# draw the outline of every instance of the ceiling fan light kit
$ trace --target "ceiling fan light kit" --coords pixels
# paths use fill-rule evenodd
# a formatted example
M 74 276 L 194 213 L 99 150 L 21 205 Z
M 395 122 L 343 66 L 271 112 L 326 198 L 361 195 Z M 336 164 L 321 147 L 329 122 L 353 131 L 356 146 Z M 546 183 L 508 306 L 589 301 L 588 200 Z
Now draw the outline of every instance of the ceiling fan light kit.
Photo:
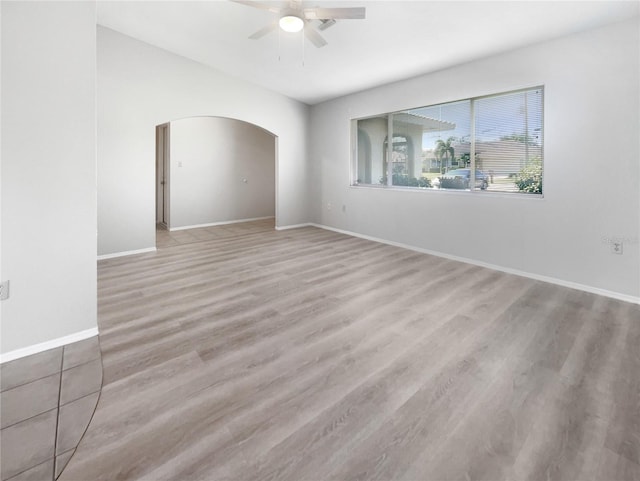
M 279 23 L 280 28 L 285 32 L 294 33 L 298 32 L 302 30 L 304 26 L 304 21 L 299 17 L 295 15 L 287 15 L 280 18 Z

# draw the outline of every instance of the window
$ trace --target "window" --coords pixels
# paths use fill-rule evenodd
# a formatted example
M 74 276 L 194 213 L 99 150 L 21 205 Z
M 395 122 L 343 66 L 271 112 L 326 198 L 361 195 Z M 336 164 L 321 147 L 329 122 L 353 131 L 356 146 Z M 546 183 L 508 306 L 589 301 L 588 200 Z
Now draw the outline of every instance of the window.
M 411 109 L 353 121 L 355 147 L 353 185 L 372 185 L 430 189 L 480 191 L 535 194 L 542 194 L 543 148 L 543 88 L 539 87 L 525 90 Z

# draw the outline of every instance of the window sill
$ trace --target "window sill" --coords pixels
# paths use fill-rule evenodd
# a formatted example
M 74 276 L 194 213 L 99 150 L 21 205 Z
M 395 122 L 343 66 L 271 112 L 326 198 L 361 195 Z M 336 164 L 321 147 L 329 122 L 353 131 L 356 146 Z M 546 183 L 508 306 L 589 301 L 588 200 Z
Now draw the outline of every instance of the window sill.
M 392 191 L 407 192 L 427 192 L 433 195 L 436 191 L 440 195 L 473 196 L 479 196 L 493 198 L 533 199 L 538 200 L 544 199 L 544 194 L 531 194 L 515 192 L 505 192 L 486 190 L 445 189 L 435 188 L 422 188 L 398 186 L 394 186 L 367 184 L 352 184 L 348 187 L 355 189 L 366 189 Z

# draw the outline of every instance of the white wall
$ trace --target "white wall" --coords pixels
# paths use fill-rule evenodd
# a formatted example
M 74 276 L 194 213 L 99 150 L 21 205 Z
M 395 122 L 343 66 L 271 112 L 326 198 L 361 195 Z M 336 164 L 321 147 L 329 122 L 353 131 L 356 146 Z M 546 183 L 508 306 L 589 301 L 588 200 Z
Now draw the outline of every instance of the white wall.
M 245 219 L 275 216 L 275 138 L 270 133 L 249 123 L 231 119 L 214 117 L 197 117 L 170 122 L 170 228 L 174 228 Z
M 98 31 L 98 254 L 108 254 L 155 247 L 155 126 L 173 120 L 199 116 L 214 116 L 238 119 L 260 126 L 278 137 L 278 165 L 276 173 L 276 223 L 281 226 L 306 222 L 309 218 L 307 198 L 308 186 L 306 163 L 307 153 L 308 106 L 275 93 L 221 73 L 213 69 L 99 26 Z
M 312 107 L 310 157 L 315 185 L 313 213 L 315 223 L 507 268 L 634 297 L 640 296 L 639 223 L 639 106 L 639 36 L 637 19 L 571 36 L 337 99 Z M 539 85 L 545 85 L 545 199 L 484 193 L 476 194 L 433 191 L 419 192 L 349 187 L 350 142 L 349 119 Z M 612 255 L 605 238 L 625 238 L 625 255 Z
M 96 204 L 95 87 L 96 47 L 95 5 L 91 2 L 3 2 L 2 7 L 2 109 L 1 249 L 2 279 L 11 281 L 10 298 L 1 302 L 2 320 L 0 350 L 3 354 L 67 336 L 96 327 Z

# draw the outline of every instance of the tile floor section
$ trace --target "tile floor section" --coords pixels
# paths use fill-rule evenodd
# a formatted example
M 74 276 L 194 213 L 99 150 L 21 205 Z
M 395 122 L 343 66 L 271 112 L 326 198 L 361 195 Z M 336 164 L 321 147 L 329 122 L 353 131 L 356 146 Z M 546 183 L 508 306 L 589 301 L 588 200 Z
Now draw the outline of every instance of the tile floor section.
M 0 365 L 0 443 L 1 481 L 53 480 L 57 478 L 73 454 L 93 415 L 100 393 L 102 382 L 102 364 L 98 336 L 26 357 Z

